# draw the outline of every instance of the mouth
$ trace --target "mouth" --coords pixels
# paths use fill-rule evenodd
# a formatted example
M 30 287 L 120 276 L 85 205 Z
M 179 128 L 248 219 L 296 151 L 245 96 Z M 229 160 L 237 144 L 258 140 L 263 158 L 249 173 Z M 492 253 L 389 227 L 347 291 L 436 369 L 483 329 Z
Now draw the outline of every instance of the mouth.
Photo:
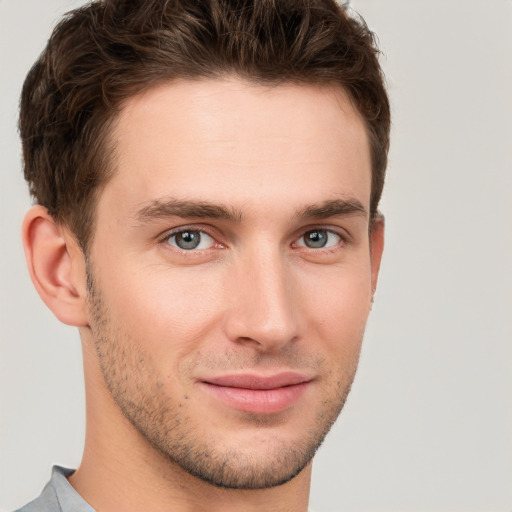
M 199 382 L 205 391 L 228 406 L 242 412 L 257 414 L 275 414 L 287 410 L 295 404 L 311 385 L 312 379 L 302 374 L 294 372 L 284 372 L 268 376 L 252 374 L 239 374 L 227 375 L 205 379 Z

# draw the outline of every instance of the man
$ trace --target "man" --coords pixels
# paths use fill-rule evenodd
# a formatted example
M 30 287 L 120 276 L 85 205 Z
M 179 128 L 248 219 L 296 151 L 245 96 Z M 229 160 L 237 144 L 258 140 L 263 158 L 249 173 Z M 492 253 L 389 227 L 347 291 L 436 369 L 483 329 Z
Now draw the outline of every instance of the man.
M 107 1 L 91 3 L 67 16 L 54 31 L 47 47 L 27 77 L 22 94 L 20 121 L 26 178 L 37 203 L 24 217 L 23 238 L 29 271 L 38 293 L 60 321 L 79 328 L 83 347 L 87 411 L 87 434 L 82 462 L 76 472 L 57 467 L 41 496 L 21 510 L 176 511 L 272 510 L 301 512 L 307 510 L 312 458 L 343 406 L 355 374 L 362 337 L 375 290 L 383 244 L 383 220 L 378 211 L 389 142 L 389 106 L 371 32 L 332 0 Z

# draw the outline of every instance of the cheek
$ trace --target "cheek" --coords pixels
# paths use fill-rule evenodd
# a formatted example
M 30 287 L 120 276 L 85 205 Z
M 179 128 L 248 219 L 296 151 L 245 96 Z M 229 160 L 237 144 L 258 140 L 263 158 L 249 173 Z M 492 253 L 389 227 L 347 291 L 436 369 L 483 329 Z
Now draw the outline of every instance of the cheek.
M 171 353 L 176 355 L 196 349 L 199 341 L 204 338 L 206 332 L 211 330 L 217 313 L 220 308 L 219 283 L 220 277 L 214 272 L 209 274 L 190 268 L 173 269 L 166 266 L 155 266 L 141 271 L 121 269 L 110 277 L 108 300 L 109 312 L 114 322 L 134 339 L 152 348 L 152 352 L 161 355 Z M 169 351 L 171 345 L 173 350 Z
M 310 282 L 312 286 L 315 281 L 316 285 L 307 288 L 314 291 L 303 295 L 307 301 L 306 314 L 310 315 L 310 323 L 318 329 L 320 338 L 332 345 L 332 349 L 344 352 L 358 351 L 370 310 L 372 297 L 370 272 L 365 266 L 349 270 L 345 268 L 330 272 L 329 274 Z

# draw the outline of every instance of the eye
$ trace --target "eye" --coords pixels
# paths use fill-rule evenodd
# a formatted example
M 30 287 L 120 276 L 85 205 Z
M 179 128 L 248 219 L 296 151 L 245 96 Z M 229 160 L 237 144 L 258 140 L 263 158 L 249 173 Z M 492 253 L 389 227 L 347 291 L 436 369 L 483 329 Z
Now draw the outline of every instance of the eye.
M 214 239 L 203 231 L 190 229 L 185 229 L 174 233 L 173 233 L 167 237 L 165 241 L 170 245 L 176 247 L 181 250 L 188 251 L 206 249 L 211 248 L 215 243 Z
M 341 236 L 334 232 L 330 230 L 324 229 L 315 229 L 308 231 L 298 240 L 297 245 L 303 247 L 314 249 L 320 249 L 333 247 L 339 244 L 342 240 Z

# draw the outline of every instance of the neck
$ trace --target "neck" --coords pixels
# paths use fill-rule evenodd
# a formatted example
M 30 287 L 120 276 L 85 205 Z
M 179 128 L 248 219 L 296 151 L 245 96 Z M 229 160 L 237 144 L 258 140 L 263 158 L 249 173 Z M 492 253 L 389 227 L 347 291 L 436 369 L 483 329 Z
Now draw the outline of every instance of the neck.
M 80 467 L 69 479 L 72 486 L 97 512 L 136 512 L 153 510 L 179 512 L 232 512 L 248 512 L 270 510 L 277 512 L 307 512 L 311 472 L 311 463 L 295 477 L 285 484 L 268 489 L 242 490 L 219 488 L 192 476 L 151 446 L 121 413 L 102 384 L 102 380 L 90 359 L 95 354 L 88 354 L 89 348 L 84 344 L 84 359 L 86 386 L 87 420 L 85 449 Z

